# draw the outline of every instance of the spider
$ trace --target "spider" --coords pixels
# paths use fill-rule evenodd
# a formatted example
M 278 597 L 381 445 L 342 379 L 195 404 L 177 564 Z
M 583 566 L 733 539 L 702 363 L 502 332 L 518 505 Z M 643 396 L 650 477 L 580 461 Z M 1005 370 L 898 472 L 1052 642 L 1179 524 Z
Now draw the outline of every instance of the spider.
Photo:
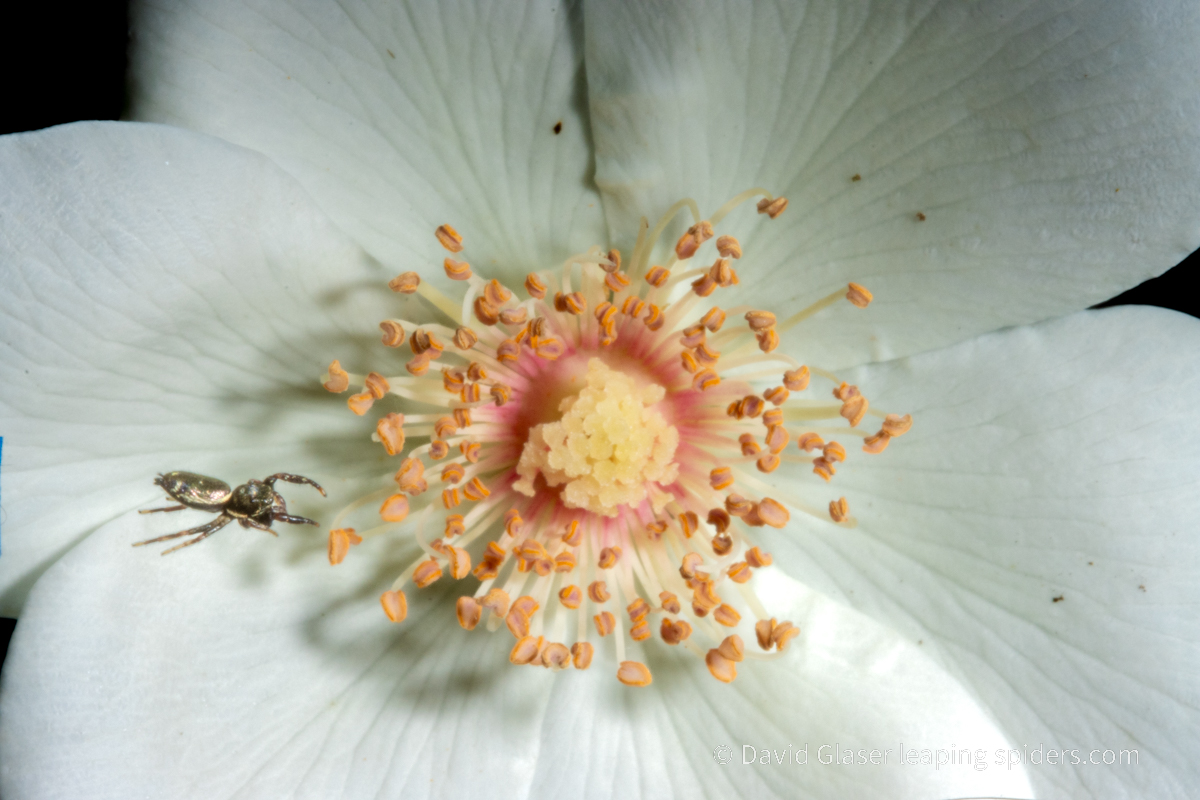
M 243 527 L 260 529 L 277 536 L 271 527 L 273 521 L 317 525 L 316 521 L 304 517 L 289 515 L 283 497 L 273 489 L 276 480 L 313 486 L 324 496 L 326 491 L 312 479 L 288 473 L 277 473 L 260 481 L 253 479 L 233 489 L 225 482 L 215 478 L 184 471 L 173 471 L 156 476 L 154 483 L 164 489 L 171 499 L 177 501 L 179 505 L 141 510 L 141 514 L 178 511 L 187 508 L 220 513 L 218 517 L 201 526 L 136 543 L 132 546 L 140 546 L 191 535 L 196 538 L 162 551 L 165 555 L 203 540 L 236 519 Z

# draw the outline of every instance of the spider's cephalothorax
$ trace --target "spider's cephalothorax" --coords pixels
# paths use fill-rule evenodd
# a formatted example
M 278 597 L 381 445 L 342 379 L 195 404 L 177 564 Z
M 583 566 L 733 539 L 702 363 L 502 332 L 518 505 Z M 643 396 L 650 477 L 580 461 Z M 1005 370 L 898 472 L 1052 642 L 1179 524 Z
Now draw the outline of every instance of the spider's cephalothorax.
M 287 473 L 277 473 L 261 481 L 253 479 L 233 489 L 224 481 L 195 473 L 183 471 L 174 471 L 156 476 L 154 483 L 162 488 L 179 505 L 143 510 L 139 513 L 170 512 L 188 508 L 219 513 L 219 516 L 202 526 L 136 543 L 134 547 L 190 535 L 195 538 L 164 551 L 164 555 L 200 541 L 236 519 L 244 527 L 261 529 L 276 535 L 271 528 L 273 521 L 279 521 L 294 524 L 317 524 L 314 520 L 288 514 L 285 499 L 273 489 L 276 480 L 313 486 L 325 496 L 323 488 L 310 478 Z

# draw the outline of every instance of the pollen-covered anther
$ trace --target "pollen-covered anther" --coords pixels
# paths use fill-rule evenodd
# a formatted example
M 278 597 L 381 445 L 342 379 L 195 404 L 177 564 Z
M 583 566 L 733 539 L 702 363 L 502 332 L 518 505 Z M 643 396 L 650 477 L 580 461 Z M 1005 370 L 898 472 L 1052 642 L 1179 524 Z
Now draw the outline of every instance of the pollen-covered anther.
M 443 572 L 435 559 L 431 558 L 418 564 L 413 573 L 413 582 L 420 588 L 425 588 L 442 577 Z
M 555 309 L 561 312 L 569 313 L 573 315 L 581 315 L 586 309 L 586 302 L 581 292 L 576 292 L 566 293 L 558 292 L 555 296 L 554 301 Z
M 402 452 L 405 441 L 405 436 L 403 428 L 404 420 L 403 415 L 392 412 L 379 419 L 376 426 L 376 433 L 385 450 L 390 457 Z
M 712 350 L 705 344 L 699 344 L 693 350 L 696 360 L 702 367 L 713 367 L 718 363 L 720 355 L 719 351 Z
M 776 453 L 767 453 L 756 460 L 756 468 L 763 473 L 770 473 L 777 469 L 781 463 L 781 459 Z
M 464 473 L 463 467 L 458 464 L 449 464 L 442 469 L 442 480 L 447 483 L 456 484 L 462 480 Z
M 786 210 L 788 203 L 787 197 L 778 197 L 773 199 L 763 198 L 757 204 L 757 210 L 760 214 L 765 213 L 772 219 L 776 218 Z
M 833 462 L 823 456 L 813 459 L 813 473 L 817 475 L 827 482 L 831 480 L 832 476 L 836 474 L 836 468 Z
M 473 571 L 473 575 L 481 581 L 495 578 L 507 554 L 496 542 L 490 542 L 485 549 L 480 562 Z M 505 612 L 498 611 L 502 617 Z M 507 598 L 504 605 L 507 610 Z M 501 591 L 495 589 L 491 591 Z
M 612 633 L 615 627 L 615 618 L 611 612 L 603 611 L 593 617 L 594 622 L 598 635 L 604 637 Z
M 725 504 L 726 511 L 733 516 L 736 516 L 744 519 L 754 511 L 754 503 L 751 501 L 737 494 L 731 494 L 726 497 Z
M 825 443 L 821 436 L 815 433 L 807 432 L 798 437 L 797 444 L 800 449 L 807 452 L 817 449 L 823 448 Z
M 706 274 L 691 283 L 693 292 L 700 297 L 708 297 L 714 292 L 718 285 L 717 281 L 710 274 Z
M 774 314 L 768 311 L 758 310 L 753 310 L 745 313 L 745 318 L 751 330 L 756 333 L 768 330 L 774 327 L 776 323 L 776 318 Z
M 376 400 L 381 399 L 385 396 L 390 389 L 390 384 L 383 376 L 375 372 L 371 372 L 366 376 L 364 389 Z
M 840 411 L 840 415 L 847 419 L 852 427 L 857 427 L 867 412 L 869 404 L 866 398 L 860 394 L 857 394 L 844 401 Z
M 576 669 L 585 670 L 589 667 L 593 659 L 594 653 L 594 649 L 593 645 L 587 642 L 577 642 L 571 646 L 572 662 Z
M 645 618 L 650 612 L 650 605 L 641 597 L 637 598 L 625 608 L 630 618 L 631 622 L 638 622 Z
M 679 614 L 681 610 L 681 605 L 676 595 L 668 591 L 661 591 L 659 596 L 661 608 L 668 613 L 675 614 Z
M 405 335 L 405 331 L 402 325 L 396 320 L 385 320 L 379 323 L 379 327 L 382 332 L 381 340 L 384 345 L 391 348 L 395 348 L 400 346 L 404 343 Z
M 409 512 L 409 503 L 404 494 L 397 493 L 390 496 L 382 503 L 379 512 L 380 517 L 383 521 L 395 523 L 404 521 L 407 517 Z
M 767 651 L 771 650 L 773 645 L 772 634 L 778 623 L 775 618 L 757 620 L 755 626 L 756 638 L 760 648 Z
M 775 329 L 773 328 L 761 332 L 756 335 L 756 339 L 760 350 L 765 353 L 769 353 L 778 348 L 780 341 L 779 335 Z
M 792 623 L 788 621 L 783 622 L 773 626 L 771 633 L 771 642 L 779 652 L 784 651 L 788 642 L 800 633 L 800 629 Z
M 720 384 L 721 379 L 713 369 L 702 369 L 693 375 L 693 386 L 700 389 L 702 391 L 706 391 Z
M 748 565 L 754 568 L 760 568 L 769 566 L 773 563 L 773 559 L 771 555 L 762 551 L 759 547 L 755 546 L 746 551 L 745 557 Z
M 690 227 L 679 239 L 675 247 L 676 256 L 681 260 L 690 258 L 694 255 L 701 245 L 715 234 L 711 223 L 706 220 L 697 223 Z
M 761 451 L 761 447 L 757 442 L 752 434 L 744 433 L 739 436 L 739 441 L 743 456 L 750 457 L 755 456 Z
M 779 408 L 773 408 L 764 412 L 762 416 L 762 423 L 769 429 L 776 426 L 782 426 L 783 418 L 783 411 Z
M 483 608 L 473 597 L 463 596 L 458 598 L 456 605 L 456 613 L 460 626 L 467 630 L 473 630 L 478 624 L 481 619 Z
M 500 322 L 507 325 L 520 325 L 526 321 L 528 313 L 525 307 L 521 306 L 504 309 L 500 311 Z
M 460 400 L 465 403 L 478 403 L 482 395 L 479 383 L 470 383 L 463 386 L 459 393 Z
M 740 621 L 740 614 L 733 608 L 727 604 L 722 604 L 712 611 L 714 620 L 725 627 L 735 627 Z
M 611 546 L 609 547 L 604 547 L 601 551 L 598 562 L 598 566 L 602 569 L 609 569 L 616 565 L 622 554 L 622 549 L 618 546 Z
M 680 620 L 674 621 L 664 618 L 661 623 L 660 628 L 660 635 L 663 641 L 670 645 L 675 645 L 689 638 L 692 632 L 692 626 L 685 620 Z
M 535 273 L 528 273 L 525 279 L 524 285 L 528 294 L 535 299 L 542 299 L 546 296 L 547 290 L 547 286 L 541 278 Z
M 406 363 L 405 368 L 411 374 L 417 377 L 424 376 L 428 371 L 434 356 L 433 351 L 427 351 L 423 353 L 415 356 Z
M 678 522 L 682 531 L 686 538 L 690 538 L 699 528 L 699 522 L 698 515 L 692 511 L 686 511 L 678 516 Z
M 563 606 L 569 609 L 578 609 L 582 602 L 583 595 L 579 587 L 574 585 L 569 585 L 562 588 L 558 593 L 559 600 Z
M 554 558 L 554 571 L 561 573 L 569 573 L 575 569 L 577 565 L 575 555 L 569 551 L 564 551 L 557 554 Z
M 795 370 L 785 371 L 783 378 L 784 386 L 790 391 L 802 391 L 807 388 L 810 380 L 810 372 L 807 366 L 801 366 Z
M 733 485 L 734 481 L 731 468 L 729 467 L 718 467 L 710 471 L 710 486 L 715 490 L 719 491 Z
M 869 454 L 878 454 L 883 452 L 887 447 L 892 437 L 885 431 L 882 430 L 877 433 L 864 439 L 862 450 Z
M 460 261 L 447 257 L 443 264 L 446 275 L 452 280 L 463 281 L 470 279 L 473 273 L 468 262 Z
M 790 393 L 788 389 L 783 386 L 776 386 L 764 391 L 763 398 L 768 402 L 778 407 L 782 405 L 788 398 Z
M 410 272 L 412 271 L 401 274 L 389 281 L 388 286 L 393 292 L 407 294 L 411 294 L 417 291 L 421 281 L 420 276 L 415 272 Z
M 687 373 L 695 374 L 700 368 L 699 364 L 694 354 L 691 350 L 682 350 L 680 354 L 682 367 Z
M 859 284 L 851 282 L 848 286 L 846 297 L 852 304 L 859 308 L 866 308 L 873 299 L 872 293 Z
M 667 529 L 667 523 L 662 520 L 656 520 L 646 525 L 645 530 L 647 536 L 653 541 L 657 541 L 661 540 L 662 535 Z
M 470 427 L 472 423 L 470 409 L 466 408 L 455 408 L 452 415 L 456 426 L 460 429 Z
M 656 288 L 662 287 L 667 281 L 670 275 L 669 270 L 661 266 L 654 266 L 646 273 L 644 277 L 648 284 Z
M 444 546 L 444 553 L 448 560 L 448 566 L 452 579 L 459 580 L 465 578 L 471 571 L 471 559 L 469 554 L 465 549 L 452 546 Z
M 731 266 L 728 258 L 718 258 L 709 269 L 708 276 L 719 286 L 725 288 L 733 285 L 737 282 L 736 275 Z
M 502 306 L 513 298 L 512 292 L 501 284 L 497 279 L 492 279 L 484 286 L 484 295 L 491 304 L 498 308 Z
M 444 489 L 441 496 L 444 509 L 449 509 L 457 507 L 462 502 L 459 490 L 456 488 Z
M 555 671 L 565 669 L 571 666 L 571 654 L 568 648 L 564 644 L 555 642 L 545 646 L 541 653 L 540 661 L 543 666 Z
M 719 534 L 724 534 L 728 529 L 731 522 L 731 518 L 729 514 L 725 509 L 715 508 L 709 511 L 707 517 L 707 523 L 715 527 Z
M 499 322 L 499 309 L 485 297 L 481 295 L 476 297 L 473 306 L 474 315 L 479 322 L 484 325 L 489 327 L 494 326 Z
M 657 305 L 648 303 L 643 321 L 647 328 L 653 331 L 659 330 L 665 323 L 665 318 L 662 313 L 662 309 Z
M 617 673 L 618 680 L 624 685 L 636 687 L 644 687 L 652 684 L 652 675 L 647 666 L 639 662 L 633 661 L 622 661 L 619 666 Z
M 510 653 L 510 662 L 516 665 L 527 665 L 537 659 L 542 648 L 542 637 L 537 637 L 526 634 L 520 637 Z
M 340 564 L 344 559 L 350 547 L 363 541 L 361 536 L 357 535 L 354 528 L 338 528 L 329 530 L 328 558 L 331 565 Z
M 824 446 L 823 451 L 823 455 L 826 460 L 832 462 L 844 462 L 846 457 L 846 452 L 843 446 L 834 440 Z
M 478 341 L 478 335 L 470 328 L 465 326 L 461 326 L 456 329 L 453 339 L 455 346 L 461 350 L 470 350 Z
M 790 514 L 784 506 L 772 498 L 767 497 L 762 499 L 756 506 L 757 517 L 765 524 L 775 528 L 783 528 L 790 519 Z
M 739 584 L 748 582 L 752 578 L 752 573 L 748 565 L 745 561 L 739 561 L 730 565 L 727 571 L 727 577 L 734 582 Z
M 893 437 L 898 437 L 909 431 L 912 425 L 912 420 L 911 415 L 907 414 L 901 416 L 894 414 L 888 414 L 885 418 L 881 431 Z
M 389 620 L 395 623 L 403 622 L 407 615 L 407 606 L 406 597 L 403 591 L 399 590 L 391 590 L 383 593 L 380 598 L 381 605 L 385 613 Z
M 843 522 L 848 519 L 849 513 L 848 503 L 845 497 L 842 497 L 837 500 L 829 502 L 829 511 L 831 519 L 835 522 Z
M 402 491 L 414 496 L 424 491 L 428 487 L 424 478 L 424 464 L 419 460 L 408 456 L 402 461 L 399 470 L 394 474 L 394 479 Z
M 731 683 L 737 676 L 736 664 L 732 661 L 720 653 L 718 649 L 714 648 L 709 650 L 705 657 L 706 665 L 714 678 L 725 683 Z
M 651 637 L 652 633 L 648 621 L 643 619 L 636 622 L 631 626 L 629 633 L 631 639 L 638 642 L 643 641 Z
M 490 496 L 491 493 L 478 477 L 471 479 L 463 488 L 464 496 L 468 499 L 474 501 L 478 501 Z
M 452 435 L 457 431 L 458 427 L 455 421 L 452 417 L 441 417 L 434 423 L 434 434 L 437 439 L 444 439 Z
M 520 344 L 510 339 L 508 339 L 501 342 L 497 347 L 497 359 L 501 362 L 515 362 L 519 360 L 520 356 Z
M 620 292 L 629 286 L 632 281 L 623 273 L 615 271 L 606 274 L 604 281 L 606 287 L 613 292 Z
M 703 557 L 697 553 L 692 552 L 687 554 L 682 558 L 679 573 L 686 580 L 691 579 L 695 577 L 697 568 L 703 563 Z
M 526 606 L 521 606 L 517 603 L 523 598 L 518 598 L 518 602 L 514 602 L 510 607 L 505 617 L 505 625 L 515 638 L 519 639 L 528 635 L 530 626 L 531 614 L 525 611 Z
M 766 435 L 764 441 L 771 453 L 776 454 L 781 453 L 785 449 L 790 437 L 785 428 L 781 424 L 776 424 L 769 427 Z
M 733 538 L 727 533 L 717 533 L 711 540 L 710 544 L 715 555 L 722 557 L 729 554 L 733 548 Z
M 449 451 L 449 445 L 444 441 L 438 441 L 430 442 L 428 453 L 433 460 L 440 460 L 448 455 Z
M 539 337 L 534 340 L 532 344 L 535 355 L 544 360 L 553 361 L 562 355 L 564 348 L 561 342 L 556 337 L 549 337 L 543 338 Z
M 620 251 L 616 249 L 610 249 L 606 255 L 607 263 L 601 261 L 600 266 L 606 273 L 614 273 L 620 270 L 622 262 L 622 257 Z
M 607 590 L 605 581 L 593 581 L 588 588 L 588 596 L 594 602 L 600 604 L 607 602 L 611 595 Z
M 742 249 L 738 240 L 734 237 L 730 235 L 723 235 L 717 238 L 716 246 L 720 255 L 727 258 L 738 259 L 742 256 Z
M 332 393 L 340 393 L 346 390 L 349 385 L 349 375 L 341 366 L 339 360 L 333 360 L 329 367 L 322 383 L 324 388 Z

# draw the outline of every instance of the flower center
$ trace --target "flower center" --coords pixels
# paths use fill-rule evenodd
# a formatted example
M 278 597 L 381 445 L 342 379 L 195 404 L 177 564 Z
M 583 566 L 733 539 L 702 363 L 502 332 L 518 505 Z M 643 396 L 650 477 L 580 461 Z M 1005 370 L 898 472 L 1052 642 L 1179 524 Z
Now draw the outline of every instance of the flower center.
M 680 435 L 653 406 L 665 397 L 665 389 L 653 383 L 639 388 L 632 378 L 608 367 L 597 357 L 588 361 L 585 388 L 561 402 L 562 419 L 533 427 L 522 451 L 513 488 L 531 497 L 535 495 L 534 481 L 540 474 L 548 487 L 562 486 L 562 501 L 566 508 L 587 510 L 607 517 L 617 516 L 619 506 L 635 507 L 647 498 L 648 484 L 673 484 L 678 474 L 678 466 L 673 461 Z
M 783 463 L 810 465 L 814 477 L 829 483 L 849 453 L 833 436 L 862 439 L 861 451 L 878 455 L 912 420 L 872 409 L 859 389 L 777 350 L 783 331 L 843 298 L 862 309 L 872 300 L 866 288 L 851 283 L 779 323 L 771 311 L 738 306 L 725 310 L 707 298 L 738 286 L 741 243 L 714 230 L 738 204 L 760 196 L 758 211 L 774 219 L 786 209 L 787 200 L 750 189 L 704 220 L 690 199 L 673 206 L 652 230 L 644 219 L 626 271 L 620 253 L 594 247 L 553 270 L 531 273 L 524 280 L 525 300 L 496 280 L 485 281 L 464 261 L 446 257 L 445 274 L 466 288 L 457 301 L 408 272 L 388 283 L 395 292 L 420 295 L 452 324 L 422 324 L 394 318 L 380 323 L 385 347 L 411 349 L 404 375 L 350 375 L 334 360 L 323 380 L 328 391 L 344 392 L 353 380 L 364 388 L 346 401 L 359 416 L 390 395 L 433 412 L 387 413 L 377 419 L 374 436 L 389 455 L 402 457 L 387 487 L 359 499 L 338 513 L 329 535 L 329 561 L 338 565 L 353 545 L 378 535 L 397 535 L 422 550 L 379 599 L 388 618 L 399 623 L 407 616 L 406 587 L 424 588 L 445 577 L 478 582 L 456 601 L 456 620 L 464 629 L 508 630 L 516 640 L 509 657 L 513 664 L 585 669 L 610 641 L 620 682 L 643 687 L 653 679 L 641 653 L 654 638 L 697 654 L 717 680 L 732 681 L 742 660 L 777 657 L 800 630 L 771 616 L 753 589 L 753 571 L 771 566 L 761 529 L 815 525 L 854 525 L 845 497 L 816 508 L 770 477 Z M 694 222 L 678 240 L 665 266 L 649 264 L 659 239 L 676 213 L 689 209 Z M 463 251 L 462 236 L 446 224 L 435 235 L 452 256 Z M 826 381 L 833 400 L 808 396 L 813 381 Z M 708 267 L 695 265 L 715 237 L 716 258 Z M 348 518 L 365 516 L 366 528 L 341 527 Z M 882 419 L 878 430 L 860 427 L 868 416 Z M 743 634 L 759 645 L 746 648 Z M 732 314 L 745 322 L 725 324 Z

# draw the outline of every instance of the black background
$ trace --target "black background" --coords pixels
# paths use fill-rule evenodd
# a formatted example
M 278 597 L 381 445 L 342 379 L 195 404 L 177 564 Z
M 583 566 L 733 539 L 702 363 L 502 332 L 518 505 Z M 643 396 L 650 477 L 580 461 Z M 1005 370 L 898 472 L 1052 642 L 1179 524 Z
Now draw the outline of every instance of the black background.
M 32 130 L 73 121 L 94 119 L 111 120 L 120 118 L 124 106 L 128 17 L 125 0 L 92 0 L 88 2 L 40 2 L 31 7 L 15 8 L 8 2 L 0 13 L 0 74 L 4 81 L 0 104 L 0 134 Z M 1199 250 L 1175 268 L 1099 305 L 1144 304 L 1174 309 L 1200 317 L 1200 302 L 1186 275 L 1195 275 L 1200 258 Z M 16 621 L 0 618 L 0 664 Z

